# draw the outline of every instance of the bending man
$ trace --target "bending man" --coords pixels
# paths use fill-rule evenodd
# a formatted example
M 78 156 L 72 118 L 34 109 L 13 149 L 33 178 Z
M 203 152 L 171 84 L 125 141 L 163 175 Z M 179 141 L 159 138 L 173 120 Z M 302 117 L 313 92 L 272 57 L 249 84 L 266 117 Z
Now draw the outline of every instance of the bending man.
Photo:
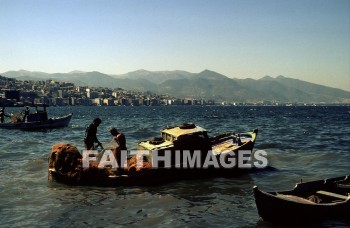
M 99 118 L 95 118 L 91 124 L 86 128 L 85 135 L 84 144 L 85 142 L 85 148 L 88 150 L 94 149 L 94 143 L 97 143 L 103 150 L 103 146 L 102 145 L 97 138 L 96 133 L 97 135 L 97 128 L 101 123 L 101 119 Z

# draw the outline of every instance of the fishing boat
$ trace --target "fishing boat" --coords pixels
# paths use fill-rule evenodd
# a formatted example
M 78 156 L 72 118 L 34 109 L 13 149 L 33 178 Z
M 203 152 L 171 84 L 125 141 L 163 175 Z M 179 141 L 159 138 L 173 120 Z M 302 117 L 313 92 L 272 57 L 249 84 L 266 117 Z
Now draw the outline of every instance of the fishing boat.
M 264 221 L 274 221 L 286 223 L 313 222 L 322 221 L 328 219 L 349 219 L 350 205 L 350 183 L 349 176 L 328 179 L 295 184 L 295 188 L 289 191 L 273 192 L 266 192 L 262 191 L 256 186 L 253 187 L 254 196 L 259 215 Z
M 143 150 L 143 149 L 151 151 L 156 150 L 182 150 L 186 149 L 189 150 L 193 149 L 197 150 L 202 149 L 207 150 L 211 150 L 215 154 L 219 154 L 231 152 L 236 152 L 239 150 L 252 150 L 258 133 L 258 129 L 254 129 L 252 132 L 248 132 L 239 134 L 233 133 L 235 132 L 230 132 L 211 137 L 208 136 L 208 132 L 203 128 L 192 123 L 187 123 L 179 126 L 171 127 L 164 128 L 161 132 L 161 137 L 157 138 L 157 137 L 145 141 L 141 141 L 138 145 L 138 149 Z
M 240 150 L 253 150 L 258 130 L 241 134 L 229 133 L 222 134 L 215 137 L 209 137 L 207 132 L 204 128 L 191 124 L 188 124 L 175 127 L 167 127 L 161 131 L 162 138 L 154 138 L 140 142 L 134 154 L 129 153 L 124 160 L 115 153 L 111 153 L 109 149 L 101 151 L 100 153 L 86 155 L 87 150 L 80 153 L 74 145 L 64 144 L 57 144 L 53 146 L 49 160 L 48 176 L 50 180 L 55 180 L 62 183 L 77 185 L 115 186 L 126 185 L 149 185 L 188 179 L 206 178 L 219 175 L 232 176 L 250 172 L 255 169 L 241 169 L 235 164 L 228 166 L 230 158 L 237 157 Z M 117 167 L 113 167 L 113 162 L 116 157 L 120 160 Z M 187 162 L 185 166 L 184 158 L 189 159 L 193 166 L 191 167 Z M 168 155 L 179 155 L 178 159 Z M 158 158 L 162 161 L 154 161 Z M 106 162 L 107 156 L 109 160 Z
M 20 112 L 11 116 L 12 121 L 9 123 L 0 123 L 0 128 L 7 129 L 33 130 L 49 129 L 66 127 L 68 126 L 73 114 L 71 113 L 68 114 L 64 116 L 55 118 L 48 118 L 48 114 L 45 105 L 43 109 L 44 110 L 38 110 L 37 106 L 36 108 L 36 112 L 35 113 L 31 113 L 27 116 L 25 120 L 23 121 L 22 115 L 24 115 Z
M 186 123 L 179 126 L 165 128 L 161 132 L 161 137 L 155 137 L 149 140 L 141 141 L 138 145 L 138 150 L 149 151 L 149 160 L 152 160 L 152 156 L 155 151 L 162 156 L 167 156 L 173 158 L 178 156 L 178 159 L 171 159 L 172 162 L 166 166 L 176 167 L 183 166 L 184 156 L 188 156 L 188 152 L 192 156 L 199 156 L 201 157 L 199 166 L 203 167 L 206 158 L 210 155 L 215 156 L 217 161 L 220 161 L 220 157 L 225 157 L 225 161 L 233 157 L 237 157 L 239 151 L 252 151 L 255 143 L 258 132 L 258 129 L 255 129 L 251 132 L 236 134 L 234 132 L 230 132 L 218 135 L 214 137 L 209 137 L 207 130 L 192 123 Z M 218 166 L 223 167 L 219 162 Z

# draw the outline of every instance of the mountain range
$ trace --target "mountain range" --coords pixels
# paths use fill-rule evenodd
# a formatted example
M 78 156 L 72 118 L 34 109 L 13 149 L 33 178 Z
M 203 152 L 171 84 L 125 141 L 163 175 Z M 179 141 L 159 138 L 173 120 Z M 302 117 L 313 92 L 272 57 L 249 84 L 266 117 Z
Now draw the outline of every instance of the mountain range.
M 129 90 L 144 91 L 150 91 L 155 93 L 168 95 L 180 98 L 211 99 L 220 101 L 241 102 L 259 102 L 264 101 L 275 102 L 320 103 L 350 103 L 350 92 L 283 76 L 279 76 L 275 78 L 267 76 L 257 80 L 253 79 L 241 79 L 231 78 L 213 71 L 205 70 L 199 73 L 192 73 L 184 71 L 152 71 L 140 70 L 120 75 L 109 75 L 94 71 L 90 72 L 73 71 L 68 73 L 55 73 L 51 74 L 42 72 L 21 71 L 10 71 L 0 74 L 3 76 L 13 78 L 20 80 L 43 80 L 50 79 L 58 81 L 67 81 L 72 82 L 79 86 L 122 88 Z

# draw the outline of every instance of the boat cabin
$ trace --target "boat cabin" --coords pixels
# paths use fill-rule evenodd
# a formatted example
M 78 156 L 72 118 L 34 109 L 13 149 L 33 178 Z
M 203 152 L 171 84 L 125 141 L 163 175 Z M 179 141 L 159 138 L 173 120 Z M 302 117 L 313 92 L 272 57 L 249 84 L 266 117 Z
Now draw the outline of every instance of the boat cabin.
M 48 116 L 47 112 L 42 111 L 38 111 L 38 112 L 30 114 L 27 117 L 27 122 L 33 122 L 42 121 L 46 121 L 48 120 Z
M 194 124 L 185 124 L 180 126 L 175 127 L 171 127 L 161 130 L 161 138 L 152 138 L 151 140 L 140 142 L 138 149 L 143 150 L 173 150 L 171 149 L 180 150 L 211 150 L 210 141 L 207 132 L 204 128 L 197 126 Z
M 44 104 L 43 109 L 40 110 L 37 105 L 35 108 L 36 108 L 36 112 L 34 113 L 30 113 L 27 117 L 27 122 L 32 122 L 43 121 L 47 121 L 48 119 L 48 115 L 46 110 L 46 106 Z

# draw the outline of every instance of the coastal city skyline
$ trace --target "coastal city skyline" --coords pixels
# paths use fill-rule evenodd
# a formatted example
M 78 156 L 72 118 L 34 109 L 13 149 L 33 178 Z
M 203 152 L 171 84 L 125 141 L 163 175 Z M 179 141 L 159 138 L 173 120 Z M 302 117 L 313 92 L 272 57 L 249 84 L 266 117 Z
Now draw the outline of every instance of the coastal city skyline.
M 107 84 L 101 84 L 97 87 L 96 81 L 92 83 L 84 83 L 82 78 L 77 78 L 78 85 L 74 84 L 69 78 L 75 78 L 75 74 L 58 77 L 69 79 L 66 81 L 58 81 L 54 78 L 37 80 L 30 79 L 18 80 L 16 78 L 0 76 L 0 106 L 32 106 L 38 104 L 44 104 L 50 106 L 82 105 L 87 106 L 148 106 L 171 105 L 286 105 L 302 105 L 349 104 L 349 92 L 344 91 L 337 89 L 326 87 L 281 76 L 275 79 L 268 77 L 264 78 L 253 83 L 253 80 L 248 80 L 248 87 L 251 93 L 254 87 L 268 88 L 273 87 L 278 87 L 279 89 L 270 89 L 269 93 L 276 94 L 273 96 L 266 96 L 266 94 L 256 91 L 257 96 L 251 96 L 247 99 L 245 92 L 246 80 L 239 81 L 235 81 L 217 73 L 209 71 L 203 71 L 192 79 L 180 79 L 179 81 L 185 80 L 191 86 L 183 88 L 188 88 L 192 91 L 183 90 L 182 93 L 178 93 L 169 91 L 167 92 L 155 89 L 156 84 L 149 82 L 145 84 L 151 84 L 149 90 L 144 88 L 140 90 L 131 89 L 139 86 L 138 82 L 146 80 L 141 78 L 137 80 L 130 80 L 125 83 L 129 84 L 133 84 L 127 89 L 122 81 L 114 81 L 106 80 Z M 220 90 L 235 89 L 231 86 L 240 83 L 237 93 L 233 93 L 226 97 L 222 94 L 212 95 L 218 91 L 216 90 L 211 91 L 209 96 L 199 92 L 200 96 L 195 96 L 192 87 L 199 91 L 202 89 L 195 84 L 202 83 L 206 91 L 212 84 L 206 84 L 210 81 L 217 85 L 222 84 L 217 88 Z M 96 72 L 91 75 L 84 74 L 88 80 L 93 80 L 97 77 L 102 78 L 107 76 Z M 285 85 L 294 84 L 294 86 L 306 89 L 310 93 L 304 93 L 294 88 Z M 177 88 L 179 84 L 171 84 L 171 80 L 163 82 L 169 88 L 173 86 Z M 171 78 L 177 75 L 170 75 Z M 132 81 L 137 82 L 134 85 Z M 289 90 L 286 94 L 285 90 Z
M 0 74 L 0 107 L 14 107 L 42 105 L 53 106 L 139 106 L 150 106 L 173 105 L 205 105 L 224 104 L 213 100 L 195 99 L 191 98 L 181 99 L 172 96 L 157 94 L 149 92 L 143 92 L 126 90 L 121 88 L 113 88 L 115 89 L 99 87 L 78 86 L 70 82 L 60 82 L 52 80 L 43 80 L 39 81 L 29 80 L 24 81 L 3 77 Z
M 271 0 L 263 1 L 250 0 L 246 1 L 201 1 L 197 0 L 183 1 L 54 1 L 47 2 L 40 0 L 27 2 L 2 0 L 0 11 L 0 28 L 4 31 L 0 39 L 1 60 L 0 73 L 19 69 L 52 73 L 63 73 L 79 70 L 86 72 L 97 71 L 111 75 L 123 74 L 141 69 L 152 71 L 163 71 L 182 70 L 195 73 L 208 69 L 218 72 L 232 78 L 261 78 L 267 75 L 274 77 L 281 75 L 319 84 L 350 91 L 350 43 L 350 2 L 345 0 L 333 1 L 303 1 L 283 2 Z

